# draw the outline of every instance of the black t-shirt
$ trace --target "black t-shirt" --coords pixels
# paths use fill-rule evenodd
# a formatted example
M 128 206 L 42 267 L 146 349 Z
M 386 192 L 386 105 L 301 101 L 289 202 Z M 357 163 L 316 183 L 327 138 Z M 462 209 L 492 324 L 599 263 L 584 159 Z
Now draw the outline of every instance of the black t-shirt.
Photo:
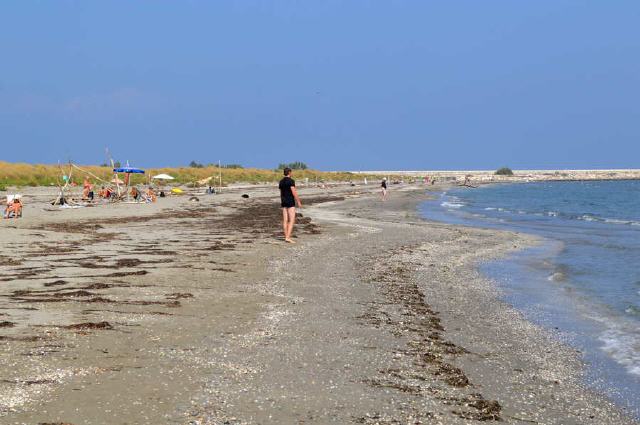
M 283 205 L 288 205 L 292 206 L 296 203 L 291 188 L 295 186 L 295 182 L 292 178 L 288 177 L 284 177 L 279 183 L 279 187 L 281 195 L 281 200 Z
M 387 188 L 387 184 L 386 181 L 383 180 L 381 184 L 381 187 L 385 189 Z

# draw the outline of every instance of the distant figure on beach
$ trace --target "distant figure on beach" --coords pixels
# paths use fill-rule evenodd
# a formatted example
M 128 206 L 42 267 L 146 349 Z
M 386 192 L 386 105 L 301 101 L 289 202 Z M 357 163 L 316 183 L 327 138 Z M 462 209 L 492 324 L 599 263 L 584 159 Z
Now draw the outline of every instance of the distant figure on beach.
M 149 186 L 147 190 L 147 195 L 146 193 L 147 200 L 148 202 L 152 202 L 153 203 L 157 201 L 157 197 L 155 193 L 155 192 L 151 186 Z
M 109 199 L 111 196 L 112 191 L 108 188 L 105 188 L 105 186 L 102 186 L 100 191 L 98 193 L 99 198 L 105 199 Z
M 101 191 L 100 191 L 99 195 L 101 198 L 109 200 L 110 199 L 113 197 L 115 192 L 110 188 L 106 188 L 103 186 Z
M 292 233 L 296 217 L 296 204 L 299 208 L 303 208 L 297 193 L 295 182 L 291 177 L 292 171 L 289 167 L 283 169 L 284 176 L 279 183 L 279 187 L 281 198 L 281 204 L 283 216 L 283 222 L 284 238 L 287 243 L 295 243 L 291 238 Z
M 92 201 L 94 200 L 94 196 L 93 187 L 88 177 L 85 177 L 83 185 L 83 192 L 82 199 L 84 200 L 88 200 Z
M 383 178 L 381 185 L 382 201 L 386 201 L 387 195 L 387 182 L 386 178 Z
M 22 203 L 18 197 L 14 197 L 10 202 L 8 202 L 5 210 L 4 217 L 5 219 L 12 218 L 18 218 L 22 217 Z

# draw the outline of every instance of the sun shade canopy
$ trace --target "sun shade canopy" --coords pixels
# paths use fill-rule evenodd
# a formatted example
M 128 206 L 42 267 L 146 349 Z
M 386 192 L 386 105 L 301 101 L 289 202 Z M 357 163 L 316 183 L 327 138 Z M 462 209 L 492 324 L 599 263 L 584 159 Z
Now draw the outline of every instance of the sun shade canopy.
M 172 180 L 176 179 L 174 177 L 167 174 L 160 174 L 153 177 L 152 177 L 153 179 L 162 180 Z

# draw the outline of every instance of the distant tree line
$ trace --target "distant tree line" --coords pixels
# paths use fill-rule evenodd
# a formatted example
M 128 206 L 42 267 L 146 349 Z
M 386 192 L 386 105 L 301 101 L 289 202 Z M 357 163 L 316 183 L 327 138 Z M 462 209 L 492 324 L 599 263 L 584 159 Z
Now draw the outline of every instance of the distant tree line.
M 296 162 L 288 163 L 283 163 L 279 164 L 277 170 L 282 170 L 286 168 L 289 168 L 293 170 L 304 170 L 308 169 L 308 165 L 303 162 L 297 161 Z
M 222 163 L 221 168 L 232 169 L 241 169 L 245 168 L 242 165 L 238 164 L 223 164 Z M 204 168 L 205 166 L 204 164 L 199 163 L 195 161 L 191 161 L 189 165 L 189 167 L 194 168 Z M 212 163 L 211 163 L 206 166 L 208 167 L 218 167 L 218 164 Z

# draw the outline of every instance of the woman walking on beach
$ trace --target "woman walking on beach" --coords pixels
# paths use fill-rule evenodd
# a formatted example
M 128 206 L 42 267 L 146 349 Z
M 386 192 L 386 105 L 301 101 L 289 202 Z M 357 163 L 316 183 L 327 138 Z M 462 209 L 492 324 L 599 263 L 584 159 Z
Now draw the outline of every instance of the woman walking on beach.
M 281 204 L 283 216 L 283 228 L 285 241 L 289 243 L 296 243 L 291 238 L 296 216 L 296 204 L 299 208 L 303 208 L 297 193 L 295 182 L 291 177 L 292 171 L 289 167 L 283 169 L 284 176 L 279 183 L 279 187 L 281 198 Z

